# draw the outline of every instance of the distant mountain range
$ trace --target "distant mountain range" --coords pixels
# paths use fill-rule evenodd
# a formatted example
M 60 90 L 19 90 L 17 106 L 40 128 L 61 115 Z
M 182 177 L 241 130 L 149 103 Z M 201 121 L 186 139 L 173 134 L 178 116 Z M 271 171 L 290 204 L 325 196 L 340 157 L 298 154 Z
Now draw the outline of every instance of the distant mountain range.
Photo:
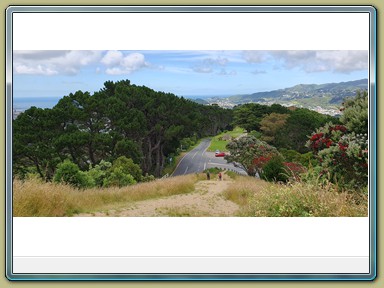
M 362 79 L 353 81 L 336 83 L 319 84 L 301 84 L 288 88 L 270 91 L 268 92 L 258 92 L 253 94 L 232 96 L 228 98 L 230 100 L 239 104 L 241 103 L 260 102 L 274 100 L 284 101 L 298 99 L 302 99 L 318 97 L 324 98 L 325 96 L 330 104 L 340 104 L 344 98 L 356 95 L 357 90 L 368 90 L 368 79 Z
M 299 107 L 303 107 L 315 110 L 319 108 L 338 110 L 344 98 L 356 96 L 356 90 L 368 90 L 368 79 L 361 79 L 359 80 L 337 83 L 315 84 L 301 84 L 288 88 L 264 92 L 260 92 L 249 94 L 237 95 L 223 98 L 221 97 L 214 97 L 205 99 L 204 102 L 211 104 L 215 103 L 223 107 L 230 108 L 240 104 L 251 103 L 257 103 L 269 105 L 275 103 L 287 106 L 293 105 Z M 202 100 L 200 103 L 205 104 Z

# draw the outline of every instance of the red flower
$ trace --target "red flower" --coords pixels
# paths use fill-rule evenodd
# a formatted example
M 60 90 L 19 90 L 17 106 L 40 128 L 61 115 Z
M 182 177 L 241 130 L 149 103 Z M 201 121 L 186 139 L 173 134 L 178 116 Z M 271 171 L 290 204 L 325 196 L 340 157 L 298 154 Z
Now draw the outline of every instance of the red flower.
M 344 145 L 343 144 L 339 142 L 338 144 L 341 151 L 345 151 L 348 147 L 348 144 Z
M 311 138 L 310 140 L 313 141 L 320 139 L 322 137 L 323 137 L 324 134 L 322 133 L 316 133 L 318 134 L 314 134 Z

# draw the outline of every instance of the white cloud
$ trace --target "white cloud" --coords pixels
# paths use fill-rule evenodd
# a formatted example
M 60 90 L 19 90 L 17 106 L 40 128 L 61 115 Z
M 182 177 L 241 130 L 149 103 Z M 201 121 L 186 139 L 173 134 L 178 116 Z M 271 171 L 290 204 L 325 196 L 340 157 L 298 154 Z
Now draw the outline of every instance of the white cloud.
M 18 63 L 15 63 L 14 66 L 14 72 L 18 74 L 29 74 L 48 75 L 54 75 L 58 74 L 58 72 L 48 67 L 43 67 L 42 65 L 32 66 L 33 67 Z
M 250 63 L 257 63 L 270 62 L 287 69 L 292 69 L 297 68 L 309 73 L 316 72 L 323 72 L 325 71 L 341 73 L 349 73 L 355 71 L 368 69 L 368 52 L 361 50 L 339 50 L 335 51 L 327 50 L 280 50 L 278 51 L 244 51 L 243 54 L 244 60 Z
M 119 51 L 113 50 L 109 51 L 108 51 L 101 60 L 100 62 L 105 65 L 107 66 L 111 66 L 118 65 L 121 61 L 123 58 L 123 53 Z
M 347 73 L 357 70 L 368 70 L 368 51 L 317 51 L 317 59 L 327 64 L 332 67 L 334 71 L 338 72 Z
M 108 74 L 115 75 L 126 74 L 130 74 L 142 68 L 151 66 L 146 62 L 143 54 L 139 53 L 132 53 L 125 55 L 119 51 L 108 51 L 101 60 L 100 62 L 108 68 L 104 71 Z
M 13 56 L 13 67 L 14 73 L 21 74 L 34 74 L 51 76 L 50 75 L 62 74 L 73 75 L 78 73 L 82 67 L 96 62 L 100 60 L 102 53 L 101 51 L 87 51 L 80 50 L 76 51 L 14 51 Z
M 228 62 L 229 62 L 227 58 L 218 56 L 220 57 L 215 57 L 205 58 L 200 61 L 195 65 L 192 67 L 193 71 L 200 73 L 210 73 L 214 72 L 214 69 L 218 67 L 222 67 L 226 66 Z
M 267 60 L 267 51 L 261 51 L 254 50 L 250 51 L 243 51 L 243 55 L 242 55 L 245 61 L 249 63 L 261 63 Z

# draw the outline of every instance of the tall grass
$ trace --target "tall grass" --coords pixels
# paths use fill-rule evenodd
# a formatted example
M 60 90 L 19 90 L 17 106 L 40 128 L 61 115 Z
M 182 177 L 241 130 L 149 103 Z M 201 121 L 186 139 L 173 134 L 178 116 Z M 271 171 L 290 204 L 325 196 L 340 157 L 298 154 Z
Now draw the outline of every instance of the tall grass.
M 277 217 L 290 217 L 313 216 L 321 217 L 356 216 L 367 216 L 368 210 L 368 202 L 367 195 L 358 195 L 352 192 L 338 192 L 336 188 L 330 184 L 322 187 L 316 184 L 297 182 L 286 185 L 268 183 L 261 180 L 245 177 L 239 177 L 224 193 L 226 198 L 240 205 L 241 208 L 238 216 Z
M 189 175 L 185 176 L 175 177 L 118 188 L 96 188 L 83 190 L 79 190 L 66 185 L 51 183 L 47 183 L 34 179 L 24 181 L 18 180 L 14 180 L 13 185 L 13 216 L 19 217 L 22 216 L 30 217 L 41 216 L 72 216 L 77 213 L 90 212 L 96 211 L 108 207 L 119 205 L 126 203 L 180 194 L 188 193 L 194 191 L 194 185 L 199 178 L 195 175 Z

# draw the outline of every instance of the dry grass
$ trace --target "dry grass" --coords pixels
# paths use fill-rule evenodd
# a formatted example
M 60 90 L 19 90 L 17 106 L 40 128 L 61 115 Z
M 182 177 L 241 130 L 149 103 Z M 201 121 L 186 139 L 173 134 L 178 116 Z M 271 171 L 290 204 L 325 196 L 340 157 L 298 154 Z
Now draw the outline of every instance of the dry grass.
M 205 217 L 212 216 L 207 212 L 201 211 L 187 207 L 165 207 L 157 210 L 158 213 L 163 216 L 172 217 Z
M 240 177 L 225 191 L 225 197 L 241 206 L 239 216 L 276 217 L 297 217 L 306 216 L 329 217 L 337 217 L 342 216 L 346 217 L 359 216 L 367 216 L 368 210 L 367 201 L 367 196 L 344 192 L 337 192 L 336 188 L 330 185 L 323 187 L 306 183 L 297 182 L 292 184 L 286 185 L 273 184 L 265 182 L 261 180 L 245 177 Z
M 120 205 L 123 203 L 139 201 L 167 196 L 192 192 L 194 189 L 194 185 L 198 180 L 197 175 L 189 175 L 185 176 L 175 177 L 120 188 L 96 189 L 78 190 L 66 185 L 50 183 L 45 183 L 35 179 L 24 181 L 14 180 L 13 185 L 13 216 L 19 217 L 52 216 L 71 216 L 74 214 L 92 212 L 114 205 Z

